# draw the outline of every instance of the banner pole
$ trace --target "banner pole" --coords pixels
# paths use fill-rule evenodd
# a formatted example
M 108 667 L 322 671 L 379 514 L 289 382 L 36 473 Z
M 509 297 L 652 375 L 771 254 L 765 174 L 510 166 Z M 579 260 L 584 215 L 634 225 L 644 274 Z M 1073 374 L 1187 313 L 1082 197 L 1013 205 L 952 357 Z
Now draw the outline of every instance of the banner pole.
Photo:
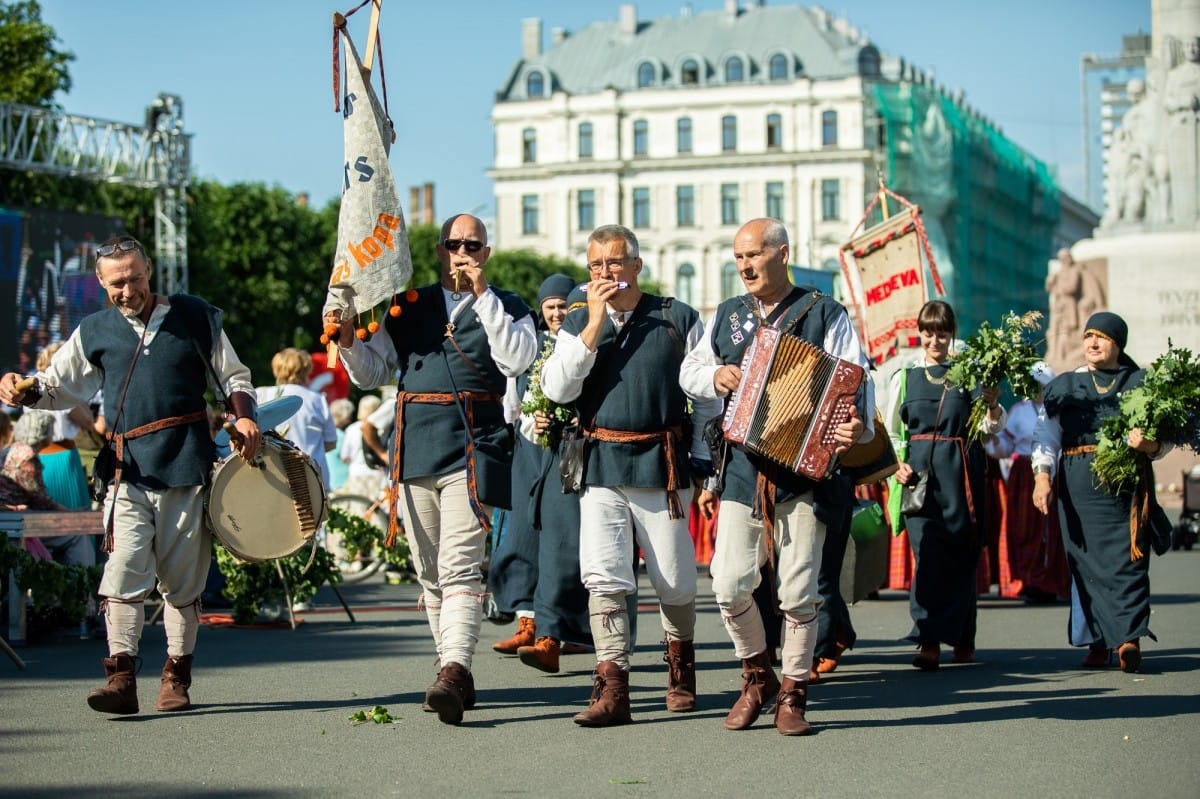
M 373 0 L 372 5 L 372 10 L 363 62 L 363 67 L 365 72 L 369 73 L 372 68 L 378 34 L 379 17 L 381 12 L 382 0 Z

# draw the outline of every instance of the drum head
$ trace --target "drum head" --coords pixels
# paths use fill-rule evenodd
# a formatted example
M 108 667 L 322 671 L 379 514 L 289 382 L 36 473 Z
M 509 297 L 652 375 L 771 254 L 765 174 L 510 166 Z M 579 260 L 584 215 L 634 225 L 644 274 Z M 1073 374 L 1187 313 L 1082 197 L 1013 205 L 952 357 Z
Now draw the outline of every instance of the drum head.
M 268 435 L 264 439 L 259 463 L 248 463 L 235 453 L 217 465 L 213 475 L 206 505 L 206 515 L 211 531 L 231 553 L 244 560 L 259 561 L 286 557 L 296 552 L 312 541 L 318 527 L 324 523 L 327 514 L 326 499 L 319 471 L 309 456 L 276 437 Z

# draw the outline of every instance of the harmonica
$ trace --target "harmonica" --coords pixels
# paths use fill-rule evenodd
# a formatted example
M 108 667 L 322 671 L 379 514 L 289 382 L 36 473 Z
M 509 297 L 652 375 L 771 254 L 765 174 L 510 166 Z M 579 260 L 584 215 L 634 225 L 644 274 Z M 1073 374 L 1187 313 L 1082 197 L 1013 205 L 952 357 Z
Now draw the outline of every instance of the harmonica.
M 623 290 L 628 288 L 629 286 L 628 282 L 624 281 L 617 281 L 616 283 L 618 290 Z M 589 285 L 585 284 L 580 287 L 580 290 L 586 294 Z

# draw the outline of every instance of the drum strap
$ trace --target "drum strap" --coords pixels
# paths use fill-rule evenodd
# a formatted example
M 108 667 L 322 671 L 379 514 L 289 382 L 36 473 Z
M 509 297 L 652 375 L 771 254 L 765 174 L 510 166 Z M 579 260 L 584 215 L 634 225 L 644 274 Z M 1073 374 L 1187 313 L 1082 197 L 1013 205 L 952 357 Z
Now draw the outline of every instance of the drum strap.
M 587 438 L 599 441 L 613 443 L 648 443 L 662 440 L 667 469 L 667 490 L 669 518 L 674 519 L 684 518 L 682 505 L 678 492 L 682 481 L 679 471 L 679 459 L 676 442 L 682 437 L 683 429 L 680 425 L 660 431 L 650 432 L 633 432 L 600 427 L 592 427 L 585 429 L 584 433 Z
M 200 410 L 188 414 L 166 418 L 138 426 L 126 432 L 112 434 L 112 441 L 115 447 L 116 461 L 112 487 L 113 497 L 115 506 L 116 494 L 122 479 L 124 447 L 125 441 L 143 436 L 153 432 L 203 421 L 207 422 L 207 410 Z M 102 551 L 110 553 L 113 551 L 113 513 L 110 513 L 102 546 Z
M 454 393 L 422 392 L 401 392 L 397 394 L 391 481 L 393 486 L 399 486 L 403 475 L 403 426 L 405 406 L 410 403 L 448 405 L 462 403 L 466 433 L 466 467 L 468 482 L 468 499 L 473 512 L 486 532 L 491 531 L 491 521 L 478 499 L 478 487 L 475 467 L 474 438 L 472 434 L 474 419 L 474 404 L 478 402 L 502 403 L 502 396 L 494 393 L 465 391 Z M 401 530 L 398 514 L 399 497 L 392 502 L 389 517 L 389 527 L 384 546 L 390 549 Z

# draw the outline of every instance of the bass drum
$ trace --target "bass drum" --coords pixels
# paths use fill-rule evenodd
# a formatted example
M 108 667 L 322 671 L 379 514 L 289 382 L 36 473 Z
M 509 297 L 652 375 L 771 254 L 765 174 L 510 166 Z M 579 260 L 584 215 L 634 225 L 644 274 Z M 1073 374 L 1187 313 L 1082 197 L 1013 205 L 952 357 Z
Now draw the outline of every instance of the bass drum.
M 309 456 L 273 432 L 263 434 L 262 446 L 254 461 L 248 462 L 236 454 L 229 456 L 215 466 L 205 504 L 206 520 L 213 534 L 229 552 L 244 561 L 255 562 L 288 557 L 314 542 L 317 531 L 327 518 L 327 500 L 319 469 Z

